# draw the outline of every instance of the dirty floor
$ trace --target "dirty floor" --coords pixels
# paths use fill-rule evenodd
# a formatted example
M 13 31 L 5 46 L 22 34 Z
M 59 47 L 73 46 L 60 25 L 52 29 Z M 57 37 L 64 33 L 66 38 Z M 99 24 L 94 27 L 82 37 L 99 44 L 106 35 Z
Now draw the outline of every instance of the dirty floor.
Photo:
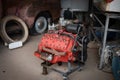
M 58 73 L 55 72 L 51 70 L 48 70 L 49 74 L 45 76 L 41 74 L 42 72 L 42 68 L 40 64 L 43 61 L 37 58 L 33 55 L 34 51 L 37 50 L 37 47 L 41 36 L 39 35 L 37 36 L 31 36 L 26 44 L 24 44 L 24 46 L 20 48 L 12 50 L 10 50 L 6 47 L 1 44 L 0 45 L 0 80 L 62 80 L 62 76 Z M 99 58 L 97 49 L 88 49 L 88 59 L 85 65 L 81 71 L 77 71 L 69 75 L 69 80 L 114 80 L 113 77 L 113 75 L 109 73 L 106 73 L 100 70 L 98 70 L 97 66 Z M 62 65 L 64 66 L 60 66 L 56 65 L 54 67 L 60 68 L 64 70 L 65 68 L 65 64 Z

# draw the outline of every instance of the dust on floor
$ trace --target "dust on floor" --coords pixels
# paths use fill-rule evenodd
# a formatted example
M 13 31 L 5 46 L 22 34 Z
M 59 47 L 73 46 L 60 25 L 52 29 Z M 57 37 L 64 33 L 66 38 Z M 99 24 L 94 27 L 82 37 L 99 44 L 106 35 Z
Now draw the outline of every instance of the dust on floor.
M 62 76 L 58 73 L 55 72 L 51 70 L 48 70 L 49 74 L 45 76 L 41 74 L 42 72 L 42 68 L 40 64 L 42 61 L 34 56 L 34 51 L 37 50 L 37 47 L 40 40 L 40 35 L 36 36 L 34 36 L 30 37 L 28 41 L 23 47 L 17 49 L 11 50 L 10 50 L 6 47 L 1 44 L 0 45 L 0 80 L 62 80 Z M 103 72 L 97 68 L 98 62 L 99 60 L 98 53 L 97 49 L 88 49 L 88 59 L 82 71 L 77 71 L 69 75 L 69 79 L 72 80 L 114 80 L 112 74 Z M 60 66 L 55 65 L 56 68 L 57 66 L 57 68 Z M 61 68 L 65 69 L 63 68 L 65 67 L 61 66 L 60 67 Z

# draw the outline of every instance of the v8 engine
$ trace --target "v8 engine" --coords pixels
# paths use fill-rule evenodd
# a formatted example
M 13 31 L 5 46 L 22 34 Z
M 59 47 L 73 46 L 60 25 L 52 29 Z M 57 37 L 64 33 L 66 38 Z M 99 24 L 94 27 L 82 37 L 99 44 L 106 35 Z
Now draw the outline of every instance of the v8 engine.
M 48 34 L 50 33 L 46 33 L 42 38 L 38 48 L 38 50 L 36 54 L 38 53 L 39 54 L 38 58 L 39 57 L 44 60 L 48 61 L 52 63 L 63 62 L 68 62 L 68 60 L 73 61 L 74 59 L 74 57 L 72 53 L 73 43 L 74 45 L 74 40 L 67 36 L 59 34 L 53 33 Z
M 87 36 L 85 35 L 86 36 L 81 35 L 82 31 L 82 27 L 81 27 L 78 25 L 69 25 L 67 26 L 66 26 L 65 30 L 61 30 L 50 33 L 45 33 L 42 37 L 40 42 L 38 46 L 38 50 L 35 52 L 35 56 L 39 57 L 41 59 L 46 63 L 46 62 L 52 64 L 58 63 L 61 62 L 68 62 L 68 63 L 76 61 L 84 63 L 86 61 L 87 57 Z M 76 70 L 75 68 L 75 70 L 71 70 L 63 74 L 67 74 L 66 75 L 62 75 L 65 77 L 71 73 Z M 47 66 L 42 67 L 45 69 L 46 67 Z M 76 67 L 78 68 L 81 66 Z M 62 73 L 59 71 L 58 71 L 58 72 Z M 56 69 L 55 71 L 57 71 Z

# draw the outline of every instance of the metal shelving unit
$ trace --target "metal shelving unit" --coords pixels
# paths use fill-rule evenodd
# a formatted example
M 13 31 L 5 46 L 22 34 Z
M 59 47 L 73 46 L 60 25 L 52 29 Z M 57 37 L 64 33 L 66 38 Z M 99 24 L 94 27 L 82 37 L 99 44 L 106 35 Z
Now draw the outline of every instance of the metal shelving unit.
M 103 68 L 104 56 L 104 52 L 106 45 L 107 41 L 106 43 L 107 37 L 108 30 L 109 31 L 116 32 L 120 32 L 120 30 L 112 29 L 109 28 L 109 25 L 110 19 L 120 19 L 120 12 L 119 14 L 111 13 L 113 12 L 109 13 L 106 13 L 105 11 L 104 15 L 106 16 L 105 24 L 102 23 L 100 19 L 99 21 L 99 19 L 94 13 L 93 15 L 96 20 L 100 23 L 101 27 L 94 27 L 94 29 L 98 29 L 103 31 L 104 32 L 103 37 L 103 41 L 101 42 L 102 44 L 101 54 L 100 52 L 101 55 L 100 56 L 99 69 L 102 69 Z
M 119 32 L 120 32 L 120 30 L 110 29 L 109 28 L 109 23 L 111 18 L 118 19 L 119 18 L 120 20 L 120 15 L 116 14 L 109 13 L 105 13 L 106 17 L 106 19 L 104 29 L 104 33 L 102 45 L 102 49 L 100 57 L 100 60 L 99 69 L 102 69 L 103 65 L 104 58 L 102 57 L 104 57 L 104 53 L 106 45 L 106 43 L 107 35 L 108 31 Z

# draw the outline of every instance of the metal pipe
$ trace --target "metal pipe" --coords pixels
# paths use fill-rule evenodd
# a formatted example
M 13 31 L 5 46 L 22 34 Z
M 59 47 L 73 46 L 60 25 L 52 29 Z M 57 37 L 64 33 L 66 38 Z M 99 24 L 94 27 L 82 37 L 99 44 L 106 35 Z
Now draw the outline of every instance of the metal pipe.
M 106 44 L 107 34 L 109 23 L 109 18 L 110 20 L 109 15 L 107 15 L 106 20 L 104 33 L 103 43 L 102 48 L 102 52 L 100 56 L 100 60 L 99 69 L 102 69 L 103 67 L 104 56 L 104 52 Z

